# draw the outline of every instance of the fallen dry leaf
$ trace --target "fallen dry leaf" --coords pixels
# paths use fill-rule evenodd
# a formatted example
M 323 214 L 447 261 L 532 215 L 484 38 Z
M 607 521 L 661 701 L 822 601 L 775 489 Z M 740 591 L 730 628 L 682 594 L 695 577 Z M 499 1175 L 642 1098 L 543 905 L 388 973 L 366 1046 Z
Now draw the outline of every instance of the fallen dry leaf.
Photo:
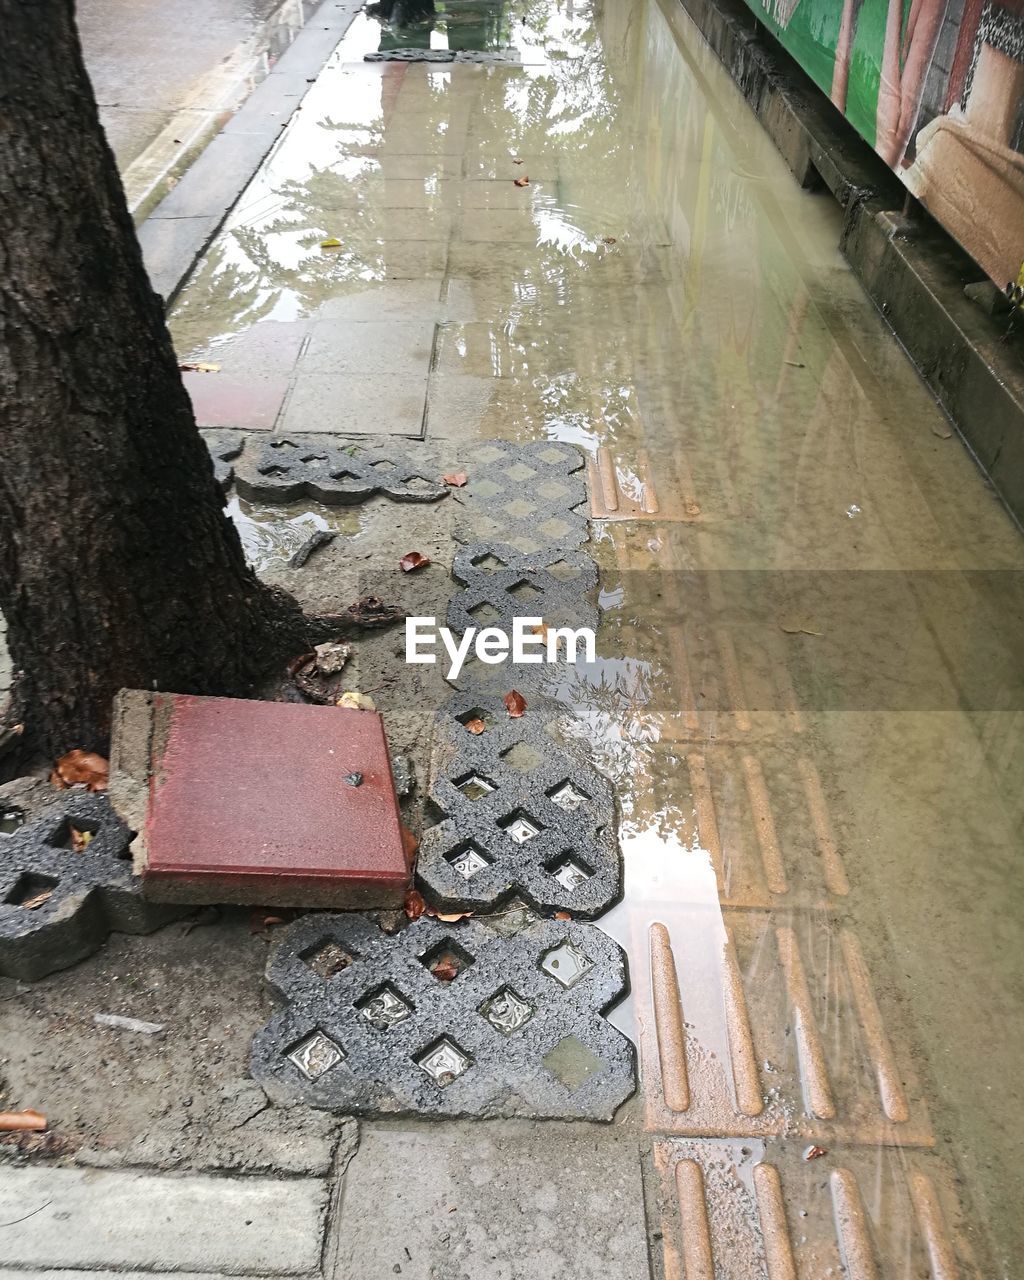
M 515 165 L 520 165 L 525 162 L 520 158 L 513 158 L 511 162 Z
M 482 734 L 486 728 L 485 722 L 479 718 L 475 718 L 466 722 L 464 726 L 468 732 L 474 735 Z
M 563 911 L 555 912 L 554 919 L 557 921 L 571 921 L 573 918 L 570 913 Z
M 405 896 L 404 905 L 405 915 L 412 921 L 418 920 L 424 913 L 426 909 L 426 902 L 422 895 L 416 890 L 408 890 Z
M 451 487 L 462 487 L 466 485 L 469 476 L 464 472 L 459 472 L 442 475 L 442 479 L 445 484 Z
M 797 621 L 783 621 L 779 623 L 780 628 L 784 633 L 794 635 L 799 634 L 803 634 L 811 636 L 823 636 L 822 632 L 814 629 L 805 622 Z
M 403 849 L 407 864 L 411 868 L 419 847 L 419 838 L 401 823 L 400 828 Z
M 215 373 L 220 371 L 221 366 L 215 363 L 197 362 L 185 362 L 179 364 L 179 371 L 188 372 Z
M 249 921 L 249 930 L 251 934 L 259 934 L 266 930 L 285 923 L 285 917 L 267 913 L 262 909 L 256 909 L 251 913 Z
M 0 1112 L 0 1132 L 34 1131 L 38 1132 L 47 1129 L 47 1119 L 43 1114 L 33 1110 L 24 1110 L 19 1112 Z
M 106 791 L 109 777 L 109 763 L 105 758 L 95 753 L 74 749 L 58 759 L 50 779 L 56 786 L 67 787 L 82 784 L 90 791 Z
M 431 562 L 429 558 L 416 551 L 412 551 L 404 555 L 399 562 L 402 571 L 408 573 L 428 566 Z
M 528 707 L 525 699 L 517 690 L 512 690 L 504 696 L 503 701 L 508 713 L 511 718 L 520 718 Z
M 822 1157 L 828 1154 L 828 1150 L 816 1145 L 811 1145 L 804 1151 L 803 1156 L 804 1160 L 809 1161 Z
M 617 243 L 617 238 L 612 236 L 605 236 L 601 238 L 603 243 L 610 246 Z
M 93 838 L 94 834 L 93 832 L 71 828 L 71 844 L 73 852 L 84 852 Z
M 520 188 L 523 188 L 531 184 L 528 176 L 524 175 L 524 176 L 514 179 L 514 185 Z
M 458 976 L 459 970 L 458 965 L 451 960 L 439 959 L 431 968 L 431 972 L 439 981 L 450 982 Z
M 531 628 L 531 633 L 540 636 L 546 640 L 548 636 L 549 630 L 548 624 L 542 623 Z
M 372 698 L 356 691 L 345 691 L 337 701 L 335 705 L 343 709 L 352 709 L 364 711 L 375 711 L 376 707 Z
M 451 913 L 431 912 L 430 914 L 439 921 L 447 923 L 456 923 L 463 919 L 472 917 L 474 913 L 470 911 Z
M 53 889 L 47 889 L 23 901 L 19 904 L 22 909 L 27 910 L 33 910 L 39 908 L 49 900 L 53 893 Z
M 327 237 L 320 242 L 320 247 L 324 249 L 332 249 L 341 247 L 341 241 L 335 237 Z

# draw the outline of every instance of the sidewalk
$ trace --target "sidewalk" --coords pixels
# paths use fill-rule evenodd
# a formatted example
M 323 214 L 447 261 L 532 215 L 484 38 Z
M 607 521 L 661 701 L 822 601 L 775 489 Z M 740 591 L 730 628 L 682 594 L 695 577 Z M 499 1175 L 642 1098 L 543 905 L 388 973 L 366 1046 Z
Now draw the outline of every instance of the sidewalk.
M 557 708 L 565 760 L 584 750 L 615 789 L 623 900 L 558 924 L 618 942 L 628 956 L 630 993 L 597 1020 L 637 1044 L 639 1089 L 610 1122 L 506 1119 L 510 1095 L 447 1119 L 374 1111 L 357 1119 L 303 1105 L 331 1095 L 292 1073 L 293 1106 L 272 1105 L 249 1076 L 249 1042 L 283 1016 L 262 979 L 269 947 L 293 935 L 231 911 L 170 925 L 149 937 L 114 936 L 88 961 L 31 985 L 0 979 L 0 1104 L 46 1110 L 53 1136 L 0 1145 L 0 1276 L 78 1272 L 441 1280 L 692 1280 L 696 1277 L 1010 1277 L 1021 1246 L 1012 1080 L 1024 1045 L 1011 1010 L 1020 937 L 1019 819 L 1019 536 L 837 254 L 840 214 L 829 198 L 800 191 L 719 66 L 672 5 L 636 0 L 595 10 L 515 6 L 488 30 L 492 62 L 364 62 L 382 43 L 379 23 L 359 14 L 237 202 L 215 193 L 209 247 L 172 304 L 169 321 L 181 360 L 219 366 L 184 375 L 215 454 L 241 478 L 229 507 L 260 570 L 320 611 L 372 593 L 441 620 L 471 592 L 465 555 L 524 538 L 600 567 L 598 660 L 539 674 L 526 699 Z M 347 674 L 383 711 L 393 749 L 413 758 L 418 784 L 404 820 L 427 832 L 420 863 L 428 892 L 458 883 L 436 807 L 484 780 L 480 814 L 526 821 L 486 797 L 523 764 L 518 742 L 487 770 L 453 763 L 443 716 L 457 702 L 440 669 L 406 666 L 399 631 L 366 634 Z M 382 466 L 382 449 L 436 474 L 465 466 L 469 483 L 436 507 L 377 496 L 349 507 L 275 500 L 274 486 L 314 484 L 318 459 L 346 452 L 356 470 Z M 493 489 L 479 452 L 488 441 L 584 450 L 587 505 L 510 463 Z M 546 1053 L 530 1078 L 584 1097 L 593 1067 L 582 1053 L 561 1072 Z M 574 846 L 545 867 L 554 895 L 598 876 Z M 286 561 L 314 521 L 338 534 L 300 570 Z M 161 1038 L 95 1027 L 97 1010 L 164 1025 Z M 415 548 L 434 562 L 424 574 L 399 574 L 397 557 Z M 451 939 L 506 927 L 486 908 Z M 265 464 L 265 442 L 297 442 L 297 459 Z M 504 590 L 520 613 L 533 585 L 525 572 Z M 550 905 L 526 931 L 557 927 Z M 465 1017 L 483 1035 L 486 1002 Z M 545 724 L 530 746 L 554 749 Z

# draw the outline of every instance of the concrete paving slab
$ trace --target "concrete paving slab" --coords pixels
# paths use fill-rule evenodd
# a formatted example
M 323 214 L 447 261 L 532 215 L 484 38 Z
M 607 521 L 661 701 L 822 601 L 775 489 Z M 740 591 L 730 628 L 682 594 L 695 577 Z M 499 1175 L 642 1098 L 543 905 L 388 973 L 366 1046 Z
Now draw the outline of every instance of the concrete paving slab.
M 431 1126 L 365 1125 L 360 1150 L 346 1173 L 339 1220 L 335 1231 L 333 1280 L 507 1280 L 649 1280 L 639 1154 L 635 1140 L 620 1130 L 604 1131 L 585 1125 L 480 1124 Z
M 426 373 L 430 362 L 434 336 L 434 324 L 428 321 L 331 319 L 318 321 L 313 329 L 309 345 L 300 362 L 300 377 L 307 372 L 338 374 L 382 374 L 407 376 L 412 379 Z
M 343 434 L 388 434 L 407 437 L 422 436 L 427 380 L 426 367 L 415 376 L 302 373 L 279 419 L 282 432 L 337 432 Z
M 206 903 L 260 903 L 284 906 L 388 907 L 401 904 L 409 880 L 383 724 L 378 714 L 338 708 L 122 690 L 116 699 L 112 743 L 112 798 L 140 833 L 133 846 L 136 874 L 142 876 L 144 893 L 154 901 Z
M 147 272 L 154 291 L 169 300 L 215 233 L 220 223 L 220 215 L 200 216 L 172 217 L 152 216 L 138 228 L 137 235 L 142 250 Z
M 243 380 L 204 373 L 186 373 L 181 377 L 191 400 L 197 424 L 203 428 L 245 428 L 269 431 L 273 428 L 288 388 L 288 380 L 284 377 L 254 378 Z
M 319 1265 L 328 1188 L 322 1180 L 253 1178 L 240 1180 L 202 1176 L 171 1178 L 132 1172 L 35 1168 L 0 1170 L 0 1222 L 17 1222 L 17 1230 L 6 1230 L 2 1241 L 6 1264 L 22 1269 L 78 1268 L 87 1270 L 133 1268 L 156 1271 L 204 1271 L 288 1276 L 314 1273 Z

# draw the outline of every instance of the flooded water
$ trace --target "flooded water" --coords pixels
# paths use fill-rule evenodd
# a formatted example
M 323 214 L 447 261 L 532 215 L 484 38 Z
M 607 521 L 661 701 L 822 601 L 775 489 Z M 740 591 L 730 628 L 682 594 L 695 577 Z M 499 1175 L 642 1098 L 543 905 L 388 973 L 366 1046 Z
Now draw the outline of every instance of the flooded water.
M 1021 1250 L 1021 968 L 1024 928 L 1021 539 L 839 255 L 840 211 L 829 196 L 800 191 L 723 71 L 671 0 L 466 4 L 380 5 L 359 17 L 184 293 L 172 320 L 181 355 L 210 356 L 263 395 L 267 420 L 291 430 L 572 441 L 590 456 L 603 617 L 597 662 L 552 685 L 620 791 L 626 898 L 602 923 L 629 949 L 633 996 L 613 1017 L 639 1043 L 644 1099 L 634 1120 L 651 1135 L 656 1173 L 665 1179 L 664 1276 L 700 1275 L 702 1230 L 710 1233 L 717 1276 L 1013 1276 Z M 399 48 L 500 51 L 495 64 L 363 62 L 364 54 Z
M 342 512 L 315 504 L 315 509 L 307 504 L 291 506 L 255 503 L 233 495 L 227 505 L 227 512 L 238 530 L 247 562 L 259 573 L 287 566 L 318 532 L 351 536 L 359 531 L 358 511 Z

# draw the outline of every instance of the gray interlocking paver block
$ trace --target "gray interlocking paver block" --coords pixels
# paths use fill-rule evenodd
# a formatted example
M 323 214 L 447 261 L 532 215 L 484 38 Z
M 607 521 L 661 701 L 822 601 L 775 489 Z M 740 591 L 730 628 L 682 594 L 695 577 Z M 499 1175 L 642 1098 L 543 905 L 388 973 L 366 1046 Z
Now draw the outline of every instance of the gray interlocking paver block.
M 597 628 L 597 606 L 588 596 L 597 589 L 597 566 L 590 557 L 577 551 L 566 551 L 556 546 L 524 552 L 500 542 L 476 542 L 459 550 L 453 559 L 452 576 L 462 587 L 450 602 L 447 614 L 448 628 L 461 635 L 469 627 L 497 627 L 509 634 L 515 617 L 538 617 L 547 625 Z
M 510 717 L 500 694 L 483 694 L 478 688 L 457 694 L 444 705 L 437 718 L 430 799 L 444 819 L 422 833 L 416 877 L 430 898 L 448 910 L 494 910 L 516 895 L 541 911 L 566 911 L 588 919 L 600 915 L 622 895 L 621 855 L 615 837 L 615 807 L 611 784 L 584 759 L 554 741 L 551 728 L 559 708 L 531 698 L 524 716 Z M 482 719 L 485 731 L 473 734 L 465 727 Z
M 542 920 L 521 908 L 500 916 L 447 923 L 424 916 L 389 934 L 369 917 L 357 915 L 308 915 L 284 932 L 267 965 L 267 983 L 286 1006 L 254 1038 L 251 1072 L 271 1097 L 353 1114 L 430 1114 L 451 1116 L 609 1119 L 634 1089 L 634 1051 L 631 1042 L 602 1016 L 627 990 L 625 958 L 619 945 L 593 925 Z
M 104 796 L 72 791 L 59 794 L 42 812 L 13 833 L 0 838 L 0 974 L 32 981 L 73 964 L 96 950 L 111 931 L 147 933 L 182 914 L 182 908 L 156 905 L 142 900 L 139 880 L 133 875 L 129 849 L 132 833 L 119 819 Z M 88 845 L 79 852 L 73 848 L 73 831 L 90 834 Z
M 551 546 L 567 550 L 580 547 L 589 537 L 583 453 L 573 445 L 549 441 L 520 444 L 492 439 L 460 448 L 459 461 L 470 479 L 466 487 L 458 492 L 462 510 L 455 524 L 455 538 L 464 544 L 498 540 L 526 553 Z
M 245 436 L 240 432 L 206 430 L 201 433 L 213 460 L 215 480 L 221 489 L 228 490 L 234 479 L 234 462 L 241 454 L 245 446 Z
M 357 503 L 379 494 L 398 502 L 434 502 L 446 496 L 448 489 L 435 474 L 428 458 L 421 454 L 414 461 L 397 445 L 377 448 L 359 444 L 342 445 L 326 438 L 315 439 L 281 435 L 260 445 L 250 442 L 244 454 L 235 464 L 235 483 L 238 493 L 246 499 L 289 504 L 307 497 L 331 505 Z

